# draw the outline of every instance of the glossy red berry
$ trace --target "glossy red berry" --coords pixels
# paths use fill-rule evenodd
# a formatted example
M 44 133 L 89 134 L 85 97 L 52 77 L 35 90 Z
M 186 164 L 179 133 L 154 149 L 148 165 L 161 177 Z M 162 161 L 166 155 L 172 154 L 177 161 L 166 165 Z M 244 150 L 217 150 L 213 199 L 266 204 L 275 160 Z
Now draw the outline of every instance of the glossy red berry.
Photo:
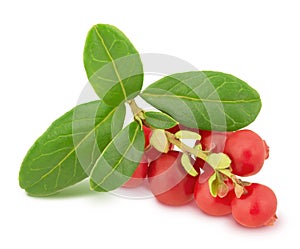
M 241 196 L 241 198 L 234 198 L 232 202 L 232 214 L 234 219 L 240 224 L 247 227 L 260 227 L 266 225 L 271 225 L 275 222 L 276 218 L 277 200 L 275 195 L 273 191 L 268 187 L 264 185 L 256 183 L 252 183 L 250 186 L 246 186 L 247 193 Z
M 167 131 L 174 134 L 180 130 L 180 126 L 179 125 L 175 125 L 175 126 L 166 130 Z
M 181 164 L 181 159 L 182 153 L 177 151 L 169 151 L 168 153 L 162 154 L 159 158 L 149 164 L 148 175 L 150 189 L 156 198 L 161 202 L 165 204 L 174 206 L 183 205 L 189 202 L 193 199 L 193 195 L 195 183 L 197 178 L 189 175 L 187 173 L 184 169 Z
M 204 212 L 209 215 L 216 216 L 221 216 L 226 215 L 231 213 L 231 202 L 235 195 L 232 182 L 228 179 L 225 183 L 229 189 L 229 190 L 226 196 L 222 197 L 222 198 L 218 196 L 217 197 L 213 197 L 210 192 L 208 180 L 210 175 L 211 175 L 215 172 L 212 170 L 208 170 L 206 171 L 208 172 L 204 171 L 203 175 L 201 175 L 195 185 L 194 196 L 195 201 L 200 210 Z
M 201 138 L 200 142 L 202 146 L 202 149 L 206 151 L 210 151 L 215 153 L 219 153 L 224 151 L 225 144 L 226 140 L 228 137 L 232 132 L 224 132 L 212 131 L 200 130 L 199 132 L 201 136 Z
M 268 156 L 268 148 L 266 145 L 265 141 L 262 140 L 261 137 L 254 132 L 250 130 L 239 130 L 229 135 L 227 139 L 225 144 L 224 153 L 228 155 L 231 159 L 231 163 L 232 173 L 236 175 L 243 176 L 248 176 L 253 175 L 260 171 L 264 163 L 264 161 Z

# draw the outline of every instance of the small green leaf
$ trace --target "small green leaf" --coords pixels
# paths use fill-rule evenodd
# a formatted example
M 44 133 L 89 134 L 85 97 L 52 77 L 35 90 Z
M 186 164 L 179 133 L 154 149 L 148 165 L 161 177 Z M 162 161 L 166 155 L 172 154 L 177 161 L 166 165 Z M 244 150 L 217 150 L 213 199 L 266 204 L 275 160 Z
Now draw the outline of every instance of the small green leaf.
M 149 111 L 144 113 L 144 116 L 147 123 L 154 128 L 159 129 L 168 129 L 173 127 L 178 124 L 178 122 L 168 115 L 164 113 L 160 112 Z
M 231 161 L 229 157 L 226 154 L 222 153 L 214 153 L 207 156 L 206 162 L 211 165 L 214 169 L 218 170 L 222 170 L 226 169 L 230 167 Z
M 189 72 L 179 73 L 162 78 L 148 87 L 139 95 L 146 101 L 159 110 L 168 114 L 181 124 L 185 126 L 204 130 L 233 131 L 245 127 L 255 120 L 261 108 L 261 102 L 259 94 L 252 88 L 248 84 L 234 76 L 220 72 L 206 71 L 193 71 Z
M 201 137 L 199 133 L 198 135 L 198 133 L 187 130 L 181 130 L 175 133 L 175 137 L 178 139 L 190 139 L 201 140 Z
M 123 125 L 125 114 L 125 106 L 121 105 L 118 107 L 110 107 L 106 105 L 101 101 L 96 101 L 80 105 L 65 114 L 52 123 L 42 136 L 37 139 L 26 155 L 22 163 L 19 174 L 19 185 L 31 195 L 38 196 L 44 196 L 52 194 L 62 189 L 72 185 L 82 180 L 87 177 L 96 160 L 115 134 L 121 130 Z
M 190 157 L 186 154 L 184 153 L 181 158 L 181 163 L 183 167 L 189 175 L 193 176 L 197 176 L 198 174 L 198 173 L 195 169 L 193 165 L 192 165 L 190 161 Z
M 84 64 L 86 72 L 90 82 L 98 96 L 108 105 L 115 106 L 124 101 L 129 100 L 138 95 L 142 87 L 143 81 L 143 66 L 139 55 L 137 51 L 126 36 L 118 29 L 112 25 L 102 24 L 97 24 L 91 28 L 87 36 L 84 51 Z
M 218 193 L 218 183 L 216 171 L 209 179 L 208 181 L 210 192 L 213 197 L 216 197 Z
M 132 175 L 136 168 L 140 162 L 144 151 L 144 135 L 142 130 L 137 122 L 132 122 L 117 134 L 117 135 L 109 144 L 95 163 L 94 167 L 91 173 L 90 183 L 91 189 L 101 192 L 113 190 L 123 185 Z
M 150 143 L 154 148 L 160 152 L 165 153 L 167 153 L 169 150 L 169 142 L 166 135 L 164 130 L 158 129 L 154 129 L 150 138 Z
M 234 191 L 237 198 L 239 198 L 244 194 L 245 190 L 243 186 L 239 184 L 235 183 L 237 184 L 234 184 Z
M 229 188 L 223 181 L 219 181 L 218 186 L 217 195 L 221 198 L 225 197 L 228 193 L 229 192 Z

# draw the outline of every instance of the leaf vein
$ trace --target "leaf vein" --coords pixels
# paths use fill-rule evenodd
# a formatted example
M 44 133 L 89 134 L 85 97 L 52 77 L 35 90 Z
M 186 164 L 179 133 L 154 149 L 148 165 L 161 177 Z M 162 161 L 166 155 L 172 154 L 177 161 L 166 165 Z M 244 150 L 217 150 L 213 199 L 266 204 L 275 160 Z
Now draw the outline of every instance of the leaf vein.
M 145 96 L 160 97 L 166 97 L 175 98 L 184 99 L 196 102 L 201 102 L 218 103 L 246 103 L 257 102 L 260 100 L 258 99 L 250 99 L 246 100 L 242 99 L 234 100 L 222 100 L 205 99 L 197 98 L 186 96 L 177 95 L 163 94 L 157 94 L 145 93 L 145 92 L 141 94 Z
M 96 26 L 94 28 L 96 33 L 102 44 L 106 52 L 112 63 L 114 70 L 119 81 L 122 89 L 123 94 L 125 99 L 127 99 L 127 96 L 124 85 L 118 71 L 117 66 L 114 59 L 113 58 L 104 41 L 104 40 Z
M 112 175 L 116 168 L 119 166 L 126 156 L 128 152 L 131 148 L 133 145 L 139 129 L 139 126 L 137 126 L 137 127 L 134 134 L 132 141 L 129 145 L 127 149 L 125 150 L 124 154 L 120 158 L 115 165 L 108 174 L 104 176 L 102 180 L 98 183 L 96 184 L 99 186 L 105 182 L 108 178 L 111 174 Z
M 71 151 L 58 163 L 48 172 L 41 176 L 40 179 L 30 185 L 28 188 L 30 188 L 41 181 L 42 180 L 48 176 L 53 172 L 59 167 L 62 165 L 65 160 L 71 156 L 86 139 L 97 129 L 113 114 L 117 107 L 115 107 L 115 108 L 111 110 L 105 118 L 98 124 L 89 132 L 87 134 L 75 147 L 73 147 Z

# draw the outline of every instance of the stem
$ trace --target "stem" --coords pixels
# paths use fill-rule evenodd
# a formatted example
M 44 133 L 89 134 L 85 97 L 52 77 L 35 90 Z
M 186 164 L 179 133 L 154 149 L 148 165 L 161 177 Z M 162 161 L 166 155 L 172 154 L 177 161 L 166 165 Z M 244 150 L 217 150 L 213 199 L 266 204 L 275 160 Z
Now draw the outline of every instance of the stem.
M 143 109 L 140 108 L 136 103 L 134 99 L 130 99 L 132 100 L 128 100 L 127 102 L 130 107 L 135 120 L 140 124 L 141 127 L 141 129 L 144 124 L 145 118 Z
M 167 131 L 165 131 L 165 133 L 170 143 L 174 144 L 175 145 L 179 148 L 184 152 L 187 152 L 196 156 L 196 157 L 200 158 L 206 162 L 207 156 L 203 151 L 198 150 L 194 148 L 192 148 L 183 143 L 175 137 L 175 135 Z
M 144 119 L 141 117 L 145 116 L 143 114 L 144 112 L 136 103 L 134 99 L 132 99 L 126 102 L 129 104 L 129 105 L 134 116 L 136 117 L 136 116 L 141 118 Z

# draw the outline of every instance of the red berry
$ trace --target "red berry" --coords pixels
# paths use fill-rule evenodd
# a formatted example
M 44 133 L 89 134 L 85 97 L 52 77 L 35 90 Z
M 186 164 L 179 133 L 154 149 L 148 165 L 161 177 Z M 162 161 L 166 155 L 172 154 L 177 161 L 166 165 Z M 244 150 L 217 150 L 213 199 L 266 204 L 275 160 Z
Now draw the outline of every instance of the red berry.
M 273 191 L 268 187 L 264 185 L 256 183 L 252 183 L 250 186 L 246 186 L 247 193 L 241 196 L 241 198 L 234 198 L 232 202 L 232 214 L 234 219 L 240 224 L 247 227 L 260 227 L 266 225 L 271 225 L 275 222 L 276 218 L 277 200 L 275 195 Z
M 166 130 L 167 131 L 174 134 L 180 130 L 180 129 L 179 125 L 175 125 L 175 126 Z
M 148 169 L 148 164 L 147 162 L 143 162 L 144 160 L 143 158 L 142 160 L 138 166 L 137 167 L 130 179 L 123 185 L 123 187 L 132 188 L 139 187 L 137 186 L 141 185 L 146 177 Z
M 143 159 L 144 161 L 142 162 L 146 162 L 149 163 L 159 158 L 163 153 L 158 151 L 154 147 L 150 145 L 146 150 L 145 148 L 144 155 Z M 173 144 L 170 144 L 169 150 L 173 150 L 174 146 Z
M 199 130 L 199 134 L 201 135 L 201 140 L 196 142 L 196 145 L 200 143 L 202 147 L 202 150 L 206 151 L 210 151 L 214 153 L 220 153 L 224 151 L 225 143 L 228 137 L 232 132 L 221 132 L 215 131 Z M 203 160 L 197 157 L 196 162 L 196 166 L 200 165 L 200 168 L 203 168 L 204 164 Z
M 207 163 L 201 159 L 199 158 L 198 157 L 194 165 L 197 171 L 198 166 L 199 167 L 201 168 L 203 172 L 199 175 L 198 180 L 199 183 L 203 183 L 207 181 L 214 172 L 215 174 L 215 170 Z
M 206 181 L 202 182 L 203 181 L 197 181 L 194 192 L 194 198 L 197 205 L 202 211 L 209 215 L 216 216 L 221 216 L 226 215 L 231 213 L 231 202 L 235 195 L 233 188 L 233 185 L 229 180 L 225 182 L 229 189 L 229 191 L 225 197 L 221 198 L 217 196 L 218 197 L 213 197 L 210 192 L 208 180 L 207 178 Z
M 165 204 L 174 206 L 183 205 L 189 202 L 193 199 L 193 195 L 195 183 L 197 178 L 189 175 L 187 173 L 184 169 L 181 164 L 181 159 L 182 153 L 177 151 L 170 151 L 167 153 L 162 155 L 156 160 L 150 163 L 148 171 L 148 177 L 149 181 L 150 189 L 156 198 L 161 202 Z
M 263 165 L 264 161 L 268 154 L 268 148 L 265 143 L 261 138 L 261 137 L 254 132 L 250 130 L 240 130 L 233 133 L 227 138 L 224 150 L 224 153 L 230 157 L 231 161 L 232 173 L 241 176 L 248 176 L 253 175 L 260 171 Z
M 162 154 L 162 152 L 160 152 L 154 148 L 154 147 L 150 145 L 146 150 L 145 148 L 144 155 L 144 162 L 148 162 L 149 163 L 159 158 Z
M 268 159 L 269 157 L 269 147 L 266 142 L 267 141 L 263 140 L 265 149 L 265 159 Z
M 228 137 L 232 132 L 224 132 L 212 131 L 200 130 L 199 132 L 201 136 L 201 140 L 200 142 L 202 146 L 202 149 L 206 151 L 210 151 L 215 153 L 219 153 L 224 151 L 225 144 L 226 140 Z

